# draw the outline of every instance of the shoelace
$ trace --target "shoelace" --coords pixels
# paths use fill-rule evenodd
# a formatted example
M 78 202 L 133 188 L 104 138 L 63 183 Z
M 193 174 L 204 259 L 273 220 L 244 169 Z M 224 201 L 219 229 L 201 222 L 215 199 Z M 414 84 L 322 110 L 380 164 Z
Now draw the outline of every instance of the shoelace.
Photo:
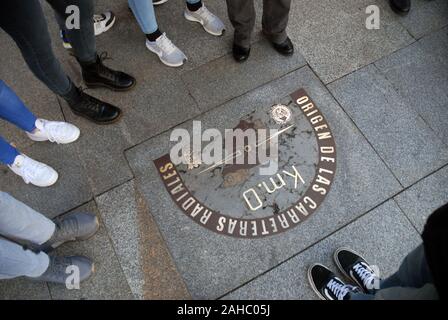
M 337 298 L 339 300 L 343 300 L 343 299 L 347 293 L 348 293 L 351 291 L 350 287 L 346 285 L 332 279 L 328 282 L 327 287 Z
M 104 21 L 106 18 L 107 17 L 103 14 L 94 14 L 93 19 L 94 23 L 98 23 Z
M 51 240 L 55 242 L 57 242 L 61 240 L 62 239 L 66 239 L 70 238 L 74 236 L 75 238 L 79 228 L 76 218 L 70 218 L 70 217 L 63 220 L 61 219 L 57 219 L 56 218 L 55 223 L 57 226 L 57 230 L 54 235 L 54 236 Z
M 45 121 L 41 120 L 43 132 L 44 130 L 47 136 L 47 137 L 50 142 L 58 142 L 58 141 L 56 137 L 60 137 L 63 133 L 62 127 L 63 129 L 64 124 L 60 123 L 54 122 Z
M 168 53 L 169 53 L 173 52 L 176 48 L 174 44 L 172 42 L 166 35 L 164 32 L 160 37 L 156 39 L 156 42 L 159 47 L 164 51 Z
M 353 266 L 353 269 L 362 281 L 365 287 L 369 289 L 370 289 L 372 285 L 377 278 L 377 277 L 373 271 L 367 266 L 360 262 Z
M 87 88 L 81 87 L 79 87 L 80 93 L 84 98 L 80 101 L 87 101 L 87 103 L 84 103 L 84 106 L 88 109 L 96 113 L 100 113 L 102 111 L 101 106 L 95 98 L 85 93 L 85 90 L 87 90 Z
M 215 19 L 215 15 L 208 10 L 205 6 L 204 4 L 199 10 L 201 12 L 198 12 L 201 17 L 204 18 L 205 22 L 209 23 L 210 22 Z

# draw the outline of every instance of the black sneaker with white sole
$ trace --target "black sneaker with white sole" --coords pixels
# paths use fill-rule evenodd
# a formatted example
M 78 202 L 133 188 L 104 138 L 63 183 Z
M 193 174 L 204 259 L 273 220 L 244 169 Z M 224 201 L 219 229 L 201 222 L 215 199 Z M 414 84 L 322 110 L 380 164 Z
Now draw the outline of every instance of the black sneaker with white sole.
M 373 269 L 363 257 L 354 251 L 350 249 L 346 248 L 341 248 L 336 250 L 334 254 L 334 260 L 336 264 L 342 273 L 349 279 L 353 281 L 366 293 L 368 293 L 375 289 L 379 289 L 379 284 L 380 278 Z
M 323 300 L 350 300 L 350 293 L 359 293 L 360 289 L 356 287 L 346 284 L 340 279 L 330 270 L 326 267 L 320 264 L 313 264 L 308 270 L 308 278 L 312 288 L 319 297 Z

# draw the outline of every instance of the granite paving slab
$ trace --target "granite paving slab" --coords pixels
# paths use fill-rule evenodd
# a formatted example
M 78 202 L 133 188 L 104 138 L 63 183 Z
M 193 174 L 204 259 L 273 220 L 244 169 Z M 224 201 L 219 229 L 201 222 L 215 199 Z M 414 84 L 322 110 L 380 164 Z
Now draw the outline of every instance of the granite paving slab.
M 293 3 L 288 31 L 291 38 L 310 65 L 324 83 L 328 83 L 375 61 L 415 41 L 387 6 L 385 9 L 386 1 L 378 0 L 361 1 L 357 0 L 331 1 L 332 0 L 314 1 L 300 0 Z M 367 14 L 365 10 L 368 5 L 377 5 L 381 8 L 380 19 L 380 30 L 367 30 L 366 25 Z
M 448 53 L 443 49 L 447 47 L 447 29 L 443 29 L 437 33 L 424 38 L 408 47 L 401 50 L 375 63 L 375 64 L 383 74 L 393 85 L 402 96 L 408 105 L 416 110 L 428 124 L 445 143 L 448 141 L 448 133 L 446 128 L 446 124 L 448 120 L 448 113 L 447 109 L 448 101 L 448 94 L 446 89 L 448 86 L 448 65 L 447 61 Z
M 183 74 L 182 78 L 189 90 L 191 94 L 197 102 L 200 109 L 204 111 L 221 104 L 230 99 L 234 98 L 270 81 L 288 73 L 305 65 L 306 63 L 301 54 L 297 51 L 292 57 L 285 57 L 278 54 L 267 41 L 261 41 L 252 46 L 250 59 L 243 64 L 235 62 L 231 55 L 227 55 L 195 69 Z
M 331 127 L 336 143 L 338 156 L 336 175 L 331 191 L 316 213 L 305 222 L 286 232 L 259 239 L 238 239 L 213 232 L 196 224 L 180 210 L 170 198 L 152 161 L 165 154 L 169 148 L 169 132 L 165 133 L 129 150 L 126 154 L 136 178 L 136 182 L 145 198 L 181 274 L 193 298 L 217 298 L 269 269 L 345 225 L 354 219 L 387 199 L 400 190 L 400 185 L 336 102 L 310 69 L 305 67 L 231 101 L 199 118 L 202 122 L 203 128 L 234 128 L 240 118 L 256 109 L 268 107 L 275 103 L 286 102 L 288 95 L 299 88 L 304 88 L 326 118 Z M 186 123 L 181 128 L 191 128 L 191 124 Z
M 334 82 L 328 86 L 330 90 L 344 109 L 353 120 L 402 184 L 407 187 L 419 180 L 448 162 L 448 149 L 445 145 L 412 107 L 408 106 L 406 102 L 395 90 L 392 85 L 378 70 L 374 65 L 370 65 Z
M 51 295 L 53 299 L 93 299 L 97 300 L 110 299 L 120 300 L 123 299 L 133 299 L 132 293 L 114 250 L 113 246 L 102 221 L 95 203 L 93 201 L 76 209 L 73 211 L 82 212 L 91 212 L 96 214 L 100 219 L 100 229 L 92 238 L 85 241 L 74 242 L 65 244 L 56 250 L 53 254 L 62 255 L 83 255 L 88 257 L 94 261 L 95 265 L 95 272 L 92 276 L 84 282 L 80 283 L 80 290 L 76 289 L 68 290 L 64 285 L 54 284 L 49 284 Z
M 404 257 L 420 243 L 418 234 L 400 210 L 393 200 L 389 200 L 362 217 L 276 268 L 248 283 L 237 290 L 224 297 L 224 299 L 284 299 L 315 300 L 319 298 L 310 287 L 307 276 L 307 270 L 313 263 L 322 263 L 338 274 L 341 279 L 345 279 L 338 270 L 332 258 L 334 251 L 341 247 L 347 247 L 361 254 L 370 264 L 378 266 L 381 277 L 386 277 L 395 272 Z
M 176 268 L 150 212 L 146 202 L 140 193 L 134 181 L 130 181 L 96 198 L 101 215 L 116 252 L 134 296 L 140 299 L 188 299 L 190 296 Z
M 433 211 L 448 202 L 448 196 L 446 192 L 446 189 L 448 185 L 448 168 L 446 165 L 445 167 L 435 172 L 429 176 L 415 184 L 395 197 L 396 201 L 405 214 L 408 216 L 412 223 L 419 232 L 422 232 L 427 218 Z
M 413 37 L 418 39 L 425 35 L 437 30 L 447 25 L 448 25 L 448 2 L 444 0 L 436 0 L 432 1 L 424 0 L 414 0 L 412 3 L 412 9 L 406 16 L 398 17 L 401 24 L 403 24 Z
M 28 280 L 24 278 L 15 278 L 17 279 L 3 280 L 0 281 L 0 299 L 3 300 L 51 300 L 49 289 L 46 283 L 38 282 L 33 282 Z

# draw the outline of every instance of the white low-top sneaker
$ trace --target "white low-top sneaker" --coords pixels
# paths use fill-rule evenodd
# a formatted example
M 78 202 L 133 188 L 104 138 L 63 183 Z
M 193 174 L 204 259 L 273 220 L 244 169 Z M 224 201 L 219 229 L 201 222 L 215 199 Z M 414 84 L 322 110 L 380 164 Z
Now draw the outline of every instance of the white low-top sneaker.
M 99 14 L 94 14 L 93 19 L 95 36 L 97 36 L 107 31 L 114 25 L 116 18 L 113 12 L 109 11 Z
M 206 32 L 216 36 L 221 36 L 225 30 L 225 26 L 221 19 L 209 11 L 203 3 L 201 8 L 196 11 L 190 11 L 187 7 L 184 12 L 184 16 L 187 20 L 200 23 L 202 25 Z
M 14 163 L 8 166 L 14 173 L 22 177 L 26 184 L 30 183 L 36 186 L 41 187 L 47 187 L 55 184 L 58 179 L 58 173 L 54 169 L 47 165 L 34 160 L 30 158 L 25 155 L 21 154 L 16 157 Z
M 153 5 L 155 6 L 163 4 L 167 2 L 169 0 L 153 0 Z
M 188 59 L 183 52 L 171 42 L 171 40 L 167 37 L 165 32 L 154 41 L 146 40 L 146 46 L 149 50 L 157 55 L 161 61 L 163 63 L 168 66 L 173 67 L 177 67 L 182 66 L 184 62 Z
M 79 138 L 80 134 L 80 130 L 75 126 L 69 123 L 63 122 L 52 121 L 48 121 L 43 119 L 37 119 L 35 124 L 36 130 L 32 133 L 27 133 L 28 137 L 34 141 L 46 141 L 55 142 L 59 144 L 66 144 L 71 143 L 75 141 Z

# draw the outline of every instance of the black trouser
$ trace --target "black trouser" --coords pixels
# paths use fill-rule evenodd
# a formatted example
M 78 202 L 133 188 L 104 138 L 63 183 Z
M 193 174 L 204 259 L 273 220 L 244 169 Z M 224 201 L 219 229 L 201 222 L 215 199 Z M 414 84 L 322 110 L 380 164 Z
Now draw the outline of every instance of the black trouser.
M 69 78 L 65 73 L 61 65 L 55 56 L 51 46 L 51 40 L 47 25 L 41 5 L 38 0 L 0 0 L 0 28 L 4 29 L 13 39 L 18 46 L 26 62 L 36 77 L 46 84 L 53 92 L 64 97 L 72 90 L 73 84 Z M 96 53 L 93 24 L 92 18 L 93 14 L 93 5 L 92 0 L 47 0 L 54 10 L 59 24 L 61 28 L 65 29 L 65 20 L 70 14 L 65 12 L 68 5 L 77 5 L 80 13 L 80 28 L 76 29 L 66 30 L 68 38 L 69 38 L 75 55 L 80 62 L 94 62 L 96 59 Z

